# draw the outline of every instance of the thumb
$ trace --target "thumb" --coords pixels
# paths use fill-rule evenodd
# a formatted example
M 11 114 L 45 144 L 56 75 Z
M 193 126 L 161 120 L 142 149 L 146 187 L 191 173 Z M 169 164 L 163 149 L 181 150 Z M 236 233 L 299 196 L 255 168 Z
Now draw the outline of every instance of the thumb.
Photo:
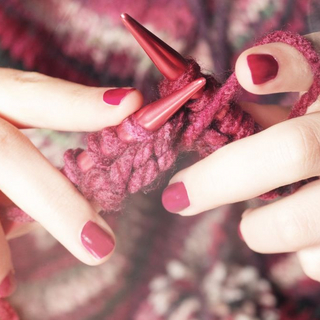
M 307 61 L 299 51 L 288 44 L 282 43 L 272 43 L 254 47 L 247 50 L 242 53 L 237 60 L 235 70 L 237 78 L 241 86 L 246 90 L 255 94 L 267 94 L 283 92 L 296 92 L 307 91 L 313 82 L 313 73 Z M 313 33 L 313 37 L 305 36 L 313 42 L 317 42 L 317 38 Z

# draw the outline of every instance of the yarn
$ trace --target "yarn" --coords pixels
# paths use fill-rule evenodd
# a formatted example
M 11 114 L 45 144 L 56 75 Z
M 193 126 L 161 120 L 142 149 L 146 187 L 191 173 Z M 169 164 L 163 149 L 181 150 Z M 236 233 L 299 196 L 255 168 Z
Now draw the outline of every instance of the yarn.
M 135 193 L 140 190 L 147 191 L 155 188 L 158 184 L 165 172 L 172 168 L 178 157 L 182 153 L 196 151 L 202 158 L 207 156 L 219 148 L 231 142 L 259 132 L 261 128 L 250 115 L 242 110 L 236 101 L 241 89 L 234 73 L 222 87 L 213 76 L 202 75 L 198 64 L 193 60 L 189 58 L 187 71 L 176 81 L 163 80 L 159 85 L 160 97 L 165 97 L 194 80 L 202 76 L 208 80 L 205 90 L 200 98 L 189 102 L 162 127 L 157 132 L 149 132 L 138 125 L 132 116 L 123 121 L 123 125 L 128 133 L 133 137 L 133 142 L 128 143 L 122 141 L 117 137 L 116 128 L 107 128 L 97 133 L 89 134 L 87 138 L 88 147 L 87 152 L 95 165 L 86 172 L 82 172 L 77 163 L 76 158 L 82 151 L 81 149 L 69 150 L 65 153 L 65 166 L 63 171 L 66 175 L 79 189 L 87 199 L 98 202 L 105 211 L 121 209 L 121 203 L 127 194 Z M 320 90 L 319 69 L 319 58 L 309 41 L 299 35 L 288 32 L 276 31 L 257 43 L 259 45 L 274 42 L 281 42 L 289 44 L 299 50 L 308 61 L 314 74 L 314 81 L 311 87 L 292 108 L 289 118 L 300 116 L 306 113 L 307 107 L 317 99 Z M 261 196 L 264 199 L 271 199 L 279 195 L 289 194 L 308 181 L 306 180 L 276 189 Z
M 191 152 L 197 152 L 202 159 L 228 143 L 249 136 L 263 130 L 249 114 L 243 111 L 237 102 L 241 89 L 234 72 L 223 86 L 211 75 L 202 74 L 199 65 L 192 59 L 187 59 L 188 67 L 185 73 L 176 81 L 162 80 L 158 86 L 160 97 L 165 97 L 196 79 L 200 77 L 206 77 L 207 83 L 201 98 L 189 101 L 168 121 L 156 132 L 150 132 L 139 126 L 131 116 L 124 120 L 122 124 L 133 139 L 130 143 L 119 140 L 116 131 L 116 127 L 106 128 L 99 132 L 88 134 L 87 139 L 87 153 L 93 162 L 93 167 L 84 172 L 78 167 L 77 158 L 83 149 L 67 150 L 64 155 L 65 165 L 62 171 L 88 200 L 97 202 L 105 211 L 117 211 L 121 209 L 121 205 L 126 196 L 140 191 L 147 192 L 158 187 L 166 172 L 173 169 L 179 155 Z M 293 107 L 289 119 L 305 114 L 306 110 L 317 98 L 320 92 L 319 57 L 308 40 L 297 34 L 281 31 L 276 31 L 263 38 L 257 45 L 275 42 L 280 42 L 288 44 L 300 51 L 309 63 L 314 75 L 314 81 L 311 87 L 296 103 Z M 275 189 L 261 196 L 262 199 L 272 199 L 276 197 L 290 194 L 313 178 Z M 15 207 L 6 209 L 7 220 L 16 220 L 20 214 L 19 220 L 22 221 L 28 217 L 21 211 L 19 215 Z

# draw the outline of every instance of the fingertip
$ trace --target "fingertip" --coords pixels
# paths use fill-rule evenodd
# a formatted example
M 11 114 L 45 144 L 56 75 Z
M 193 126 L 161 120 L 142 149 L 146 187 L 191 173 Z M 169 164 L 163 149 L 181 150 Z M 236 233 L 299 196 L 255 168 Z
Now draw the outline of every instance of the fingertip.
M 122 109 L 123 113 L 129 115 L 140 109 L 142 107 L 144 99 L 142 93 L 138 90 L 134 88 L 132 88 L 132 90 L 128 93 L 120 104 L 120 108 L 118 109 Z M 123 116 L 123 120 L 126 116 Z
M 265 234 L 260 230 L 263 229 L 263 225 L 264 221 L 259 216 L 259 208 L 256 209 L 252 208 L 248 208 L 243 212 L 241 221 L 240 221 L 238 229 L 238 234 L 241 240 L 245 242 L 248 247 L 253 251 L 260 253 L 270 253 L 265 248 L 265 242 L 269 234 Z
M 297 253 L 301 266 L 305 274 L 311 279 L 320 282 L 320 272 L 319 268 L 320 258 L 320 247 L 318 246 L 314 246 L 316 247 L 312 247 L 301 250 Z
M 251 208 L 249 208 L 245 210 L 241 216 L 241 219 L 238 226 L 238 230 L 237 230 L 239 238 L 244 242 L 245 242 L 244 231 L 245 233 L 245 228 L 243 226 L 246 222 L 246 218 L 250 213 L 250 212 L 254 210 Z
M 80 237 L 82 246 L 84 247 L 89 256 L 87 255 L 89 259 L 83 262 L 89 265 L 99 265 L 103 263 L 109 259 L 113 253 L 115 249 L 115 238 L 114 234 L 111 229 L 107 226 L 97 222 L 93 221 L 87 221 L 82 228 Z
M 128 90 L 124 97 L 121 100 L 118 105 L 107 104 L 106 112 L 108 115 L 108 126 L 113 126 L 118 125 L 126 118 L 141 108 L 143 103 L 143 97 L 142 93 L 138 90 L 134 88 L 128 88 Z M 104 100 L 106 104 L 105 96 L 108 91 L 104 95 Z M 106 123 L 104 123 L 102 127 L 106 127 Z M 112 102 L 110 99 L 106 101 Z M 112 101 L 115 103 L 115 100 Z M 114 98 L 117 99 L 119 98 Z
M 249 92 L 256 94 L 266 94 L 284 92 L 293 92 L 306 91 L 311 86 L 313 79 L 313 75 L 310 67 L 307 61 L 299 51 L 285 43 L 272 43 L 251 48 L 243 52 L 236 61 L 235 70 L 236 76 L 241 86 Z
M 190 203 L 187 191 L 185 186 L 183 182 L 177 182 L 172 184 L 171 184 L 163 191 L 162 196 L 162 203 L 165 209 L 170 212 L 173 213 L 178 213 L 187 208 L 190 206 Z
M 245 241 L 241 230 L 241 220 L 238 226 L 238 229 L 237 230 L 238 236 L 240 239 L 241 240 L 244 242 Z

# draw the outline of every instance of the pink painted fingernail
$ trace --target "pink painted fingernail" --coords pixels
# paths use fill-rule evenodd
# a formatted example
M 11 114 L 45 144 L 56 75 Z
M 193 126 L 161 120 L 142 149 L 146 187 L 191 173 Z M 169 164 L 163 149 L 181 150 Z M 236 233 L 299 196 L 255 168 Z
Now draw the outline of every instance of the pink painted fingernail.
M 121 101 L 131 92 L 136 90 L 133 88 L 117 88 L 115 89 L 111 89 L 106 91 L 103 96 L 103 100 L 108 104 L 113 105 L 118 105 L 122 102 Z
M 279 67 L 278 63 L 274 57 L 272 55 L 268 54 L 252 54 L 247 56 L 247 60 L 249 68 L 250 69 L 253 83 L 257 85 L 262 84 L 275 78 L 277 75 Z
M 108 255 L 115 247 L 115 243 L 113 237 L 95 223 L 91 221 L 88 221 L 83 228 L 81 234 L 81 239 L 82 243 L 87 250 L 97 259 L 101 259 Z
M 178 182 L 168 186 L 163 192 L 162 197 L 162 203 L 165 209 L 170 212 L 175 213 L 176 213 L 190 206 L 190 202 L 188 196 L 187 191 L 183 182 Z
M 15 291 L 16 287 L 16 281 L 14 275 L 12 271 L 11 270 L 3 280 L 0 285 L 0 298 L 4 298 L 9 296 Z

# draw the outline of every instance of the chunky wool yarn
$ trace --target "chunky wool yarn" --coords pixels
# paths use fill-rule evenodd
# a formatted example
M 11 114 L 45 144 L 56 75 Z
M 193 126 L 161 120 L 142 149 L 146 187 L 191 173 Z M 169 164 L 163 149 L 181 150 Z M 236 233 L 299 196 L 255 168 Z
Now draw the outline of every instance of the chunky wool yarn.
M 8 300 L 22 320 L 111 319 L 123 320 L 206 319 L 236 319 L 240 318 L 273 319 L 318 319 L 320 312 L 320 284 L 306 278 L 295 254 L 260 255 L 251 251 L 237 236 L 237 226 L 245 204 L 225 206 L 203 214 L 186 218 L 166 213 L 160 204 L 158 192 L 145 195 L 141 191 L 126 203 L 126 214 L 109 214 L 104 217 L 117 236 L 117 251 L 107 263 L 93 268 L 82 264 L 41 228 L 21 238 L 9 241 L 19 289 Z M 220 75 L 231 67 L 236 55 L 246 47 L 252 46 L 252 38 L 283 28 L 302 34 L 319 30 L 319 10 L 310 7 L 309 0 L 269 0 L 265 1 L 245 0 L 228 1 L 142 0 L 133 1 L 123 0 L 114 1 L 98 0 L 90 1 L 68 0 L 8 0 L 0 2 L 0 12 L 6 10 L 0 17 L 0 62 L 5 66 L 36 71 L 68 80 L 96 86 L 124 86 L 133 85 L 143 91 L 147 101 L 154 97 L 156 70 L 136 45 L 119 21 L 121 11 L 128 12 L 182 52 L 186 52 L 197 58 L 202 65 Z M 27 130 L 26 134 L 53 164 L 57 165 L 66 145 L 80 146 L 82 135 L 45 131 Z M 0 319 L 13 320 L 12 313 L 0 313 Z M 314 16 L 317 25 L 310 27 L 310 14 Z M 5 229 L 10 229 L 10 221 L 1 220 Z M 16 208 L 15 219 L 23 217 Z M 268 103 L 274 103 L 273 97 L 267 97 Z M 179 155 L 178 166 L 184 161 Z M 173 173 L 169 169 L 168 178 Z
M 262 130 L 250 115 L 242 110 L 236 101 L 241 89 L 234 73 L 222 87 L 213 76 L 203 75 L 198 64 L 193 60 L 189 58 L 187 71 L 176 81 L 163 80 L 159 85 L 160 97 L 165 97 L 196 79 L 204 76 L 207 80 L 207 85 L 201 97 L 189 102 L 163 126 L 155 132 L 149 132 L 137 124 L 132 116 L 126 119 L 122 124 L 133 139 L 133 142 L 124 142 L 117 137 L 116 128 L 107 128 L 97 133 L 89 134 L 87 138 L 88 147 L 87 152 L 95 164 L 90 170 L 83 172 L 78 166 L 77 157 L 82 151 L 81 149 L 69 150 L 65 153 L 65 166 L 63 171 L 66 175 L 79 189 L 87 199 L 97 201 L 105 211 L 121 209 L 121 203 L 127 194 L 135 193 L 140 190 L 146 191 L 155 188 L 165 172 L 172 168 L 180 154 L 187 152 L 196 151 L 201 157 L 205 157 L 226 144 L 253 134 Z M 289 118 L 300 116 L 306 112 L 308 106 L 316 100 L 320 91 L 319 64 L 319 57 L 312 47 L 309 41 L 299 35 L 287 32 L 278 31 L 268 35 L 256 44 L 264 44 L 274 42 L 281 42 L 289 44 L 299 50 L 308 61 L 314 74 L 314 81 L 309 91 L 294 105 Z M 279 195 L 290 194 L 307 181 L 302 181 L 292 185 L 286 186 L 270 192 L 262 196 L 263 199 L 271 199 Z
M 234 73 L 230 77 L 223 86 L 212 76 L 202 74 L 199 65 L 192 59 L 188 59 L 188 69 L 177 81 L 162 80 L 158 86 L 160 97 L 165 97 L 200 77 L 205 77 L 207 81 L 205 89 L 200 98 L 190 101 L 156 132 L 149 132 L 137 124 L 132 116 L 128 117 L 122 124 L 133 139 L 130 143 L 121 140 L 117 135 L 116 127 L 106 128 L 99 132 L 88 134 L 87 139 L 87 153 L 95 165 L 88 170 L 84 171 L 78 166 L 77 157 L 82 153 L 84 149 L 67 150 L 64 155 L 65 165 L 62 171 L 87 199 L 98 203 L 104 211 L 117 211 L 121 209 L 121 205 L 126 196 L 141 191 L 147 192 L 158 187 L 165 173 L 172 169 L 180 155 L 190 152 L 197 152 L 202 159 L 226 144 L 259 132 L 261 128 L 248 113 L 244 112 L 236 101 L 242 90 Z M 305 114 L 308 108 L 317 98 L 320 92 L 320 62 L 319 57 L 309 41 L 297 34 L 281 31 L 277 31 L 268 35 L 255 45 L 277 42 L 287 43 L 300 51 L 309 63 L 314 75 L 314 81 L 308 92 L 301 96 L 292 109 L 289 118 L 293 118 Z M 260 197 L 266 200 L 290 194 L 312 179 L 308 179 L 273 190 Z M 30 221 L 30 217 L 15 207 L 4 209 L 7 219 L 17 221 Z

